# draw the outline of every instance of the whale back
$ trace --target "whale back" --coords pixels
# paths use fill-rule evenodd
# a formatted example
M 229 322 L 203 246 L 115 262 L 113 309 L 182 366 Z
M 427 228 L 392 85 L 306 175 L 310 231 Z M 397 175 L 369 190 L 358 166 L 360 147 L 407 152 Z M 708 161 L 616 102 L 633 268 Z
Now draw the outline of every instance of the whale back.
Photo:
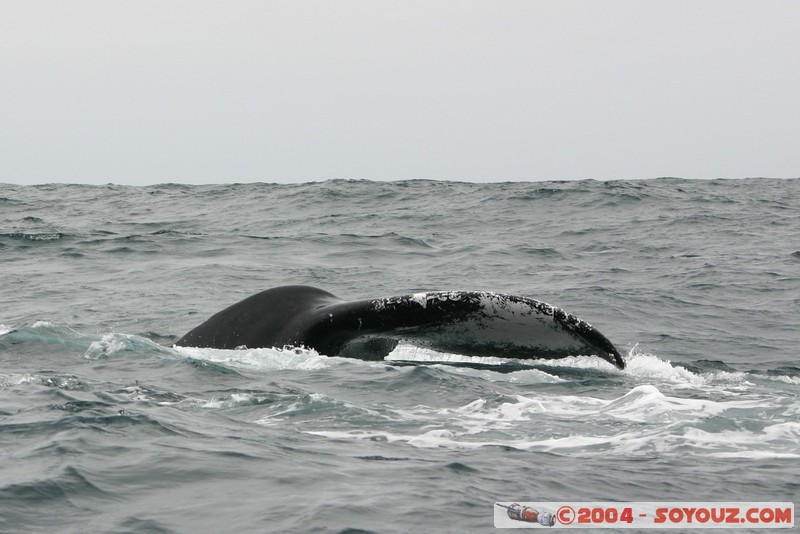
M 179 340 L 176 345 L 230 349 L 245 346 L 250 348 L 295 346 L 313 348 L 322 354 L 347 356 L 368 360 L 383 359 L 400 341 L 441 351 L 480 356 L 499 356 L 524 359 L 539 358 L 558 358 L 576 355 L 596 355 L 623 369 L 624 360 L 612 343 L 590 324 L 553 306 L 530 298 L 485 292 L 458 291 L 421 293 L 378 299 L 345 301 L 323 290 L 307 286 L 287 286 L 263 291 L 219 312 Z
M 187 346 L 229 349 L 240 347 L 258 348 L 263 347 L 283 347 L 287 345 L 296 345 L 301 338 L 316 310 L 342 300 L 326 291 L 308 286 L 284 286 L 266 290 L 251 296 L 217 313 L 200 325 L 193 329 L 175 343 L 179 346 Z
M 624 368 L 624 360 L 610 341 L 590 324 L 553 306 L 530 298 L 486 292 L 458 291 L 442 292 L 438 291 L 348 303 L 338 303 L 326 308 L 328 316 L 324 325 L 326 330 L 336 322 L 336 332 L 349 332 L 350 339 L 331 349 L 340 353 L 352 353 L 350 345 L 355 342 L 362 346 L 364 339 L 392 339 L 445 352 L 478 356 L 497 356 L 521 359 L 551 359 L 579 355 L 596 355 L 620 368 Z

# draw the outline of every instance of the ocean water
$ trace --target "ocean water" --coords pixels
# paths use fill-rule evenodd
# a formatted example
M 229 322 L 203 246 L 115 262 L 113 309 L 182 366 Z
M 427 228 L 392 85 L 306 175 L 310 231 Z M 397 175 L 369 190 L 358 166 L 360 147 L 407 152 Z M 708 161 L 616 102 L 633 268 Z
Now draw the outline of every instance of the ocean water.
M 491 532 L 496 501 L 800 501 L 800 180 L 705 180 L 659 179 L 638 181 L 589 181 L 480 184 L 431 181 L 376 182 L 339 180 L 295 185 L 258 184 L 126 186 L 0 185 L 0 532 Z M 173 347 L 174 341 L 215 312 L 263 289 L 286 284 L 312 284 L 349 300 L 431 290 L 487 290 L 541 299 L 586 319 L 612 340 L 628 360 L 623 372 L 593 357 L 524 361 L 443 354 L 402 344 L 382 363 L 334 357 L 299 348 L 224 350 Z

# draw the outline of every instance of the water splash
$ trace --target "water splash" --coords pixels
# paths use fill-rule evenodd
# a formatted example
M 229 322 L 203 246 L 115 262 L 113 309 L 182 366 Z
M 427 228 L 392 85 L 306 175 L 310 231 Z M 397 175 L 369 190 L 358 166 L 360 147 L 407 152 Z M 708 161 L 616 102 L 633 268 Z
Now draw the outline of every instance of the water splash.
M 291 369 L 305 370 L 325 368 L 343 361 L 354 361 L 341 358 L 329 357 L 321 355 L 312 349 L 286 347 L 282 349 L 272 348 L 246 349 L 246 348 L 231 350 L 188 347 L 180 347 L 176 346 L 173 350 L 182 355 L 199 360 L 223 365 L 227 367 L 266 372 Z

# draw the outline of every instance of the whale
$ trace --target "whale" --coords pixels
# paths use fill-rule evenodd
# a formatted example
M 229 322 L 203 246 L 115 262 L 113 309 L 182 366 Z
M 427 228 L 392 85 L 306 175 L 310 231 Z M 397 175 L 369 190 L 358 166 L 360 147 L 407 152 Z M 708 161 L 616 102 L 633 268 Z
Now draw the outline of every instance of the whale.
M 175 342 L 175 346 L 223 349 L 304 347 L 325 355 L 349 357 L 365 360 L 382 360 L 400 343 L 469 356 L 492 356 L 525 360 L 563 358 L 569 356 L 597 356 L 621 369 L 625 368 L 625 361 L 613 344 L 589 323 L 552 305 L 526 297 L 482 291 L 432 291 L 380 298 L 346 301 L 322 289 L 309 286 L 295 285 L 268 289 L 246 298 L 215 314 Z

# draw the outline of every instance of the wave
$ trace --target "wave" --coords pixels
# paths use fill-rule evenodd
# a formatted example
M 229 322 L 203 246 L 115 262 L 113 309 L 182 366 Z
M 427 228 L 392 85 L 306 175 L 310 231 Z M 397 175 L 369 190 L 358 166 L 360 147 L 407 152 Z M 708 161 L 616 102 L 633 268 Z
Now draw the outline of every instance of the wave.
M 56 241 L 67 238 L 72 236 L 68 234 L 60 232 L 11 232 L 9 233 L 0 233 L 0 239 L 4 238 L 14 240 L 31 241 L 35 242 L 44 241 Z
M 338 363 L 351 363 L 355 361 L 344 358 L 323 356 L 313 350 L 289 347 L 281 349 L 276 348 L 231 350 L 188 347 L 176 347 L 172 349 L 185 357 L 200 361 L 210 362 L 232 368 L 265 372 L 293 369 L 300 370 L 319 369 L 329 367 Z
M 525 374 L 553 383 L 564 380 L 592 378 L 615 379 L 627 384 L 646 383 L 667 387 L 672 390 L 695 389 L 735 394 L 753 387 L 757 383 L 770 382 L 792 386 L 800 384 L 800 368 L 784 366 L 762 371 L 753 370 L 741 371 L 714 360 L 697 361 L 694 365 L 675 363 L 634 347 L 625 355 L 626 369 L 620 370 L 604 360 L 593 356 L 572 356 L 559 359 L 535 359 L 517 360 L 506 357 L 482 357 L 442 352 L 401 342 L 383 361 L 369 362 L 343 357 L 331 357 L 303 347 L 240 349 L 233 350 L 170 346 L 175 337 L 156 333 L 134 334 L 111 332 L 100 334 L 84 334 L 68 326 L 46 321 L 38 321 L 29 326 L 15 327 L 0 323 L 0 347 L 10 344 L 25 346 L 56 345 L 79 354 L 86 360 L 147 356 L 153 356 L 172 361 L 186 361 L 196 364 L 214 364 L 220 369 L 256 371 L 267 373 L 272 371 L 321 369 L 339 366 L 431 366 L 454 374 L 482 376 L 492 381 L 517 381 Z
M 221 409 L 257 404 L 264 412 L 254 420 L 259 425 L 293 424 L 300 418 L 307 433 L 333 440 L 403 443 L 414 448 L 444 448 L 458 450 L 486 447 L 501 447 L 563 455 L 601 455 L 650 456 L 670 451 L 690 451 L 694 454 L 727 458 L 800 458 L 796 443 L 798 405 L 762 392 L 754 380 L 783 381 L 786 375 L 767 376 L 723 369 L 700 373 L 633 349 L 628 355 L 629 366 L 624 372 L 594 358 L 582 357 L 538 361 L 526 368 L 507 369 L 507 359 L 440 354 L 416 347 L 402 346 L 385 362 L 365 362 L 323 356 L 303 349 L 258 349 L 252 350 L 178 349 L 184 356 L 218 362 L 226 366 L 266 373 L 289 370 L 306 371 L 347 372 L 347 376 L 359 375 L 374 388 L 388 388 L 381 376 L 364 368 L 396 367 L 402 375 L 391 375 L 395 391 L 402 382 L 423 399 L 430 386 L 458 389 L 470 384 L 480 397 L 457 407 L 437 407 L 424 402 L 404 407 L 388 400 L 379 405 L 357 403 L 319 392 L 300 392 L 264 401 L 257 393 L 231 395 L 198 404 L 204 408 Z M 595 380 L 616 380 L 626 391 L 610 400 L 571 390 L 584 390 Z M 543 387 L 542 393 L 486 396 L 490 385 L 503 383 Z
M 652 385 L 638 385 L 622 396 L 609 400 L 577 395 L 521 395 L 498 403 L 482 398 L 456 408 L 436 409 L 420 406 L 394 411 L 393 415 L 399 422 L 395 427 L 406 428 L 405 433 L 375 423 L 354 429 L 329 429 L 307 430 L 312 434 L 336 440 L 403 442 L 417 448 L 471 449 L 486 447 L 501 447 L 563 455 L 591 456 L 615 454 L 627 456 L 646 456 L 679 450 L 701 456 L 786 458 L 800 456 L 796 445 L 800 424 L 787 419 L 790 414 L 760 399 L 722 401 L 668 396 Z M 759 428 L 728 430 L 746 410 L 755 419 L 770 421 Z
M 109 333 L 102 336 L 100 340 L 91 342 L 84 355 L 86 359 L 93 360 L 115 356 L 123 356 L 126 354 L 134 355 L 144 353 L 151 354 L 155 353 L 168 354 L 170 355 L 174 353 L 168 348 L 141 336 L 117 333 Z
M 797 458 L 800 433 L 798 393 L 800 385 L 794 370 L 782 368 L 771 374 L 739 371 L 711 362 L 706 370 L 676 364 L 633 348 L 627 355 L 628 366 L 623 372 L 599 358 L 585 357 L 517 362 L 504 358 L 460 356 L 401 344 L 386 361 L 372 362 L 326 356 L 301 348 L 227 350 L 165 346 L 145 336 L 119 333 L 85 335 L 65 326 L 42 321 L 18 329 L 0 326 L 0 347 L 10 342 L 23 349 L 57 344 L 75 358 L 105 369 L 109 361 L 148 358 L 139 368 L 138 376 L 161 376 L 142 373 L 145 368 L 186 364 L 210 370 L 211 374 L 193 376 L 190 391 L 181 391 L 171 382 L 116 384 L 111 381 L 50 372 L 18 372 L 0 375 L 0 388 L 44 387 L 59 394 L 36 397 L 64 415 L 48 424 L 69 424 L 88 429 L 149 424 L 157 434 L 181 432 L 168 422 L 147 413 L 148 408 L 162 406 L 186 412 L 205 410 L 226 412 L 226 417 L 246 415 L 250 425 L 300 425 L 302 432 L 335 441 L 369 441 L 395 443 L 414 448 L 468 449 L 494 447 L 586 457 L 611 455 L 652 457 L 669 451 L 721 458 Z M 255 387 L 215 389 L 223 374 L 239 374 Z M 302 386 L 278 385 L 269 377 L 279 375 Z M 333 382 L 349 383 L 347 388 L 321 386 Z M 775 388 L 788 389 L 792 395 L 775 396 Z M 360 390 L 371 392 L 363 397 L 352 392 Z M 378 403 L 374 391 L 383 392 Z

